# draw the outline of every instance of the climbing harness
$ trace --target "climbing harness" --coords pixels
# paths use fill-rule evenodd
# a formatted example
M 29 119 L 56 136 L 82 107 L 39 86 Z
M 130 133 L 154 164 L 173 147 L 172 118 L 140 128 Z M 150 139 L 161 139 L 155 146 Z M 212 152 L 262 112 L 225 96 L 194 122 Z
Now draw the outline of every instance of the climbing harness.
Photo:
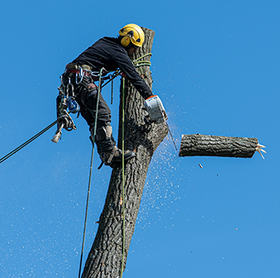
M 105 76 L 108 73 L 105 68 L 102 68 L 101 77 L 99 73 L 93 72 L 91 67 L 86 65 L 79 66 L 71 63 L 67 65 L 64 73 L 60 76 L 61 82 L 59 89 L 59 95 L 57 99 L 57 129 L 55 135 L 51 141 L 57 144 L 61 137 L 63 128 L 69 131 L 77 129 L 74 122 L 70 115 L 70 113 L 74 114 L 80 112 L 80 107 L 78 103 L 75 99 L 74 85 L 72 83 L 73 78 L 76 85 L 80 84 L 83 80 L 85 76 L 89 76 L 95 81 L 99 80 L 101 84 L 105 80 L 109 79 L 109 81 L 101 87 L 103 87 L 111 81 L 117 76 L 116 74 Z M 67 78 L 67 85 L 65 83 Z

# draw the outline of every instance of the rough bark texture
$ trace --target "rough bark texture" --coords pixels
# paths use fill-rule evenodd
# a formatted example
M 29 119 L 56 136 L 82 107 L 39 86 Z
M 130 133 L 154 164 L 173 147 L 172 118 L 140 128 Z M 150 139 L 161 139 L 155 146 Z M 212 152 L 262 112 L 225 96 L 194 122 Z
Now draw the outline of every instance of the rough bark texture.
M 123 243 L 122 210 L 123 202 L 125 205 L 125 264 L 127 257 L 128 251 L 133 233 L 144 187 L 147 172 L 150 161 L 155 150 L 167 134 L 167 127 L 163 124 L 157 125 L 153 124 L 149 126 L 145 125 L 144 118 L 147 112 L 142 109 L 144 106 L 144 100 L 130 83 L 126 80 L 125 89 L 125 149 L 135 150 L 136 157 L 128 161 L 125 165 L 125 201 L 122 200 L 122 168 L 116 165 L 113 169 L 109 187 L 103 211 L 100 217 L 98 231 L 87 259 L 82 278 L 120 277 L 122 260 L 122 251 Z M 154 31 L 144 28 L 145 40 L 143 47 L 137 51 L 132 58 L 134 59 L 151 52 L 154 35 Z M 138 67 L 139 72 L 151 88 L 152 80 L 151 73 L 148 66 Z M 119 146 L 121 149 L 121 124 L 119 130 Z M 143 58 L 149 62 L 150 56 Z
M 234 137 L 215 136 L 207 135 L 196 134 L 192 135 L 183 135 L 182 137 L 180 149 L 179 154 L 180 157 L 189 156 L 213 156 L 232 157 L 236 157 L 251 158 L 254 154 L 257 149 L 258 142 L 258 138 Z

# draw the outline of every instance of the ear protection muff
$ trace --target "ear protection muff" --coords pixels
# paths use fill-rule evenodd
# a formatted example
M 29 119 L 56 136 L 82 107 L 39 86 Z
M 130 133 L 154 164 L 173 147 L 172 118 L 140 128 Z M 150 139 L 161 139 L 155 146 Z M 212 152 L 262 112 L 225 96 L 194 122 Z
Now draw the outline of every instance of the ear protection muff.
M 126 47 L 130 44 L 131 40 L 131 37 L 127 35 L 125 36 L 121 39 L 121 44 L 125 47 Z
M 132 30 L 128 32 L 121 40 L 121 44 L 125 47 L 127 47 L 131 42 L 131 37 L 132 37 L 134 33 Z

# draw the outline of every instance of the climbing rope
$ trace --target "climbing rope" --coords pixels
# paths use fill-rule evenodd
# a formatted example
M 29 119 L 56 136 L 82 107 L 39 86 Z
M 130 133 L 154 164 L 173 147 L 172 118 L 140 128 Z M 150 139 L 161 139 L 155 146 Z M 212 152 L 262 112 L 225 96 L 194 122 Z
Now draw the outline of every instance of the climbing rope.
M 90 171 L 89 178 L 87 195 L 86 206 L 85 216 L 84 227 L 82 244 L 80 261 L 78 278 L 80 278 L 83 256 L 85 239 L 86 231 L 87 219 L 89 203 L 90 190 L 91 186 L 91 181 L 93 164 L 94 152 L 94 145 L 96 136 L 97 124 L 98 111 L 100 94 L 101 88 L 101 80 L 102 72 L 104 69 L 105 68 L 101 68 L 99 75 L 99 80 L 97 96 L 96 110 L 95 119 L 93 136 L 92 141 L 92 149 L 90 167 Z
M 124 269 L 125 251 L 125 193 L 124 195 L 125 183 L 124 164 L 124 119 L 125 115 L 124 110 L 125 88 L 125 77 L 122 77 L 122 200 L 123 212 L 122 210 L 123 221 L 122 225 L 123 233 L 122 259 L 121 270 L 121 278 L 122 278 L 123 273 Z
M 26 146 L 40 136 L 48 130 L 57 123 L 57 120 L 56 120 L 45 128 L 32 137 L 16 148 L 0 159 L 0 163 L 4 162 L 7 159 L 13 155 Z

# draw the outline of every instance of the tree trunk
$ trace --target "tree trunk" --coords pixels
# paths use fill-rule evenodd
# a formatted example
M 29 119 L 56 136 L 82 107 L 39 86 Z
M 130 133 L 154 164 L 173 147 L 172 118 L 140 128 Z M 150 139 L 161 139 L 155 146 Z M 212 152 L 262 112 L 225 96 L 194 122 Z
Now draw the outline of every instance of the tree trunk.
M 112 277 L 116 278 L 121 276 L 123 240 L 125 241 L 124 266 L 126 263 L 128 251 L 134 230 L 141 199 L 149 164 L 155 150 L 167 134 L 167 128 L 164 123 L 158 125 L 154 124 L 147 126 L 144 121 L 144 117 L 147 113 L 142 108 L 144 105 L 144 100 L 130 82 L 126 80 L 125 85 L 125 126 L 124 131 L 125 145 L 125 149 L 134 150 L 137 156 L 129 160 L 125 165 L 125 197 L 123 201 L 122 196 L 122 169 L 120 165 L 114 166 L 103 211 L 100 217 L 98 231 L 87 259 L 82 276 L 84 278 Z M 144 28 L 145 40 L 143 47 L 134 54 L 132 58 L 136 59 L 147 53 L 151 52 L 154 35 L 154 31 Z M 151 88 L 152 80 L 151 73 L 148 66 L 142 66 L 137 69 Z M 125 238 L 123 235 L 123 204 L 125 204 Z M 121 124 L 119 127 L 119 147 L 121 147 Z M 150 61 L 150 56 L 146 56 L 144 59 Z M 120 124 L 122 113 L 120 107 Z
M 261 147 L 265 147 L 258 144 L 258 138 L 234 137 L 215 136 L 207 135 L 195 134 L 193 135 L 183 135 L 182 137 L 180 149 L 179 154 L 180 157 L 189 156 L 212 156 L 233 157 L 237 157 L 250 158 L 254 155 L 255 151 L 261 150 Z

